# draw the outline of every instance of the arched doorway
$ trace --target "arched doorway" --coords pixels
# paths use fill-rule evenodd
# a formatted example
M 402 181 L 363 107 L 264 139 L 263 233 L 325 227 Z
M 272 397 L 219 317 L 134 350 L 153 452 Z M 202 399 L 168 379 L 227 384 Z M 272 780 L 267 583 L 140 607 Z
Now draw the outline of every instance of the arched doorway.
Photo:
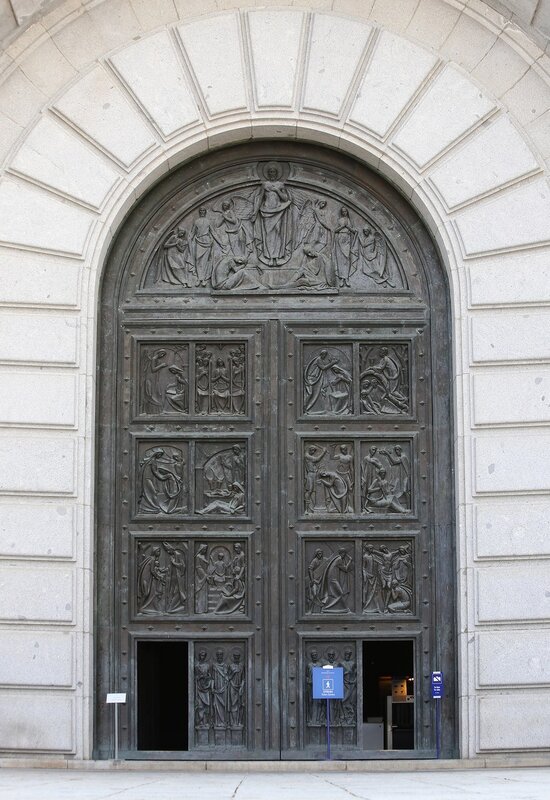
M 357 162 L 317 147 L 265 142 L 216 152 L 188 164 L 159 183 L 127 218 L 109 255 L 102 291 L 99 415 L 96 657 L 97 683 L 96 755 L 112 755 L 111 721 L 101 701 L 107 691 L 126 691 L 120 747 L 127 758 L 322 758 L 326 748 L 325 706 L 311 699 L 311 668 L 327 662 L 344 667 L 345 697 L 333 707 L 332 745 L 340 758 L 429 756 L 435 752 L 435 710 L 428 693 L 431 669 L 444 670 L 447 690 L 443 716 L 443 753 L 455 754 L 455 620 L 448 295 L 442 268 L 422 222 L 393 188 Z

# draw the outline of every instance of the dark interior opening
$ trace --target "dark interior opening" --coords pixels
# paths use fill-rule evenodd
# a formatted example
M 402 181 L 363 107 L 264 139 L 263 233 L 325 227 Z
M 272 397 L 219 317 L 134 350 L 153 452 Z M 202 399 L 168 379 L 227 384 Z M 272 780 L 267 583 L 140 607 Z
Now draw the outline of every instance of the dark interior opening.
M 160 641 L 142 641 L 137 643 L 137 690 L 138 702 L 137 725 L 138 749 L 152 751 L 184 751 L 188 749 L 188 642 Z
M 405 640 L 369 640 L 363 642 L 363 739 L 365 749 L 405 750 L 414 749 L 414 642 Z

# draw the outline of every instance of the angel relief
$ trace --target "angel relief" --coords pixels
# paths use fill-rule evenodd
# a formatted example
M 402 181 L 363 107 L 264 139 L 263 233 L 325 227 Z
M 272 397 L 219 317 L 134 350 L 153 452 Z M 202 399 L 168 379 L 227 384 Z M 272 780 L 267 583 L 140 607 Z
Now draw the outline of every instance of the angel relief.
M 324 197 L 292 184 L 288 178 L 289 164 L 270 162 L 258 166 L 260 182 L 254 187 L 226 195 L 209 206 L 203 205 L 172 229 L 155 252 L 146 282 L 146 286 L 178 286 L 186 289 L 246 292 L 277 291 L 281 293 L 311 291 L 336 293 L 348 289 L 369 292 L 406 288 L 400 268 L 383 235 L 357 211 L 329 197 Z

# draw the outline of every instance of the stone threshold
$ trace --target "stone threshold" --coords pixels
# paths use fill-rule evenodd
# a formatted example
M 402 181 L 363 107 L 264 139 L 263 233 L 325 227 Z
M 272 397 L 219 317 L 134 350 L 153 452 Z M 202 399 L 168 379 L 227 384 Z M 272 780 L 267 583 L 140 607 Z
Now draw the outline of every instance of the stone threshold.
M 35 769 L 78 770 L 88 772 L 99 771 L 148 772 L 198 772 L 205 771 L 217 773 L 301 773 L 338 772 L 363 773 L 397 773 L 494 769 L 550 767 L 550 754 L 545 753 L 538 756 L 516 755 L 469 759 L 418 759 L 343 761 L 336 760 L 326 761 L 201 761 L 123 760 L 82 760 L 39 757 L 35 758 L 14 756 L 0 758 L 0 769 Z

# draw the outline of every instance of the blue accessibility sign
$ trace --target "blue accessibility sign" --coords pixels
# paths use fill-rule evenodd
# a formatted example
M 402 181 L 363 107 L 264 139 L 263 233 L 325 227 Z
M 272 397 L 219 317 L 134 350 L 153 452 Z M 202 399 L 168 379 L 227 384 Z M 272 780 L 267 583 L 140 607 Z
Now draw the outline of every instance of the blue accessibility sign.
M 443 673 L 440 671 L 433 671 L 431 674 L 431 693 L 432 699 L 439 699 L 443 698 L 444 694 L 444 686 Z
M 344 695 L 343 678 L 343 667 L 313 667 L 313 699 L 343 699 Z

